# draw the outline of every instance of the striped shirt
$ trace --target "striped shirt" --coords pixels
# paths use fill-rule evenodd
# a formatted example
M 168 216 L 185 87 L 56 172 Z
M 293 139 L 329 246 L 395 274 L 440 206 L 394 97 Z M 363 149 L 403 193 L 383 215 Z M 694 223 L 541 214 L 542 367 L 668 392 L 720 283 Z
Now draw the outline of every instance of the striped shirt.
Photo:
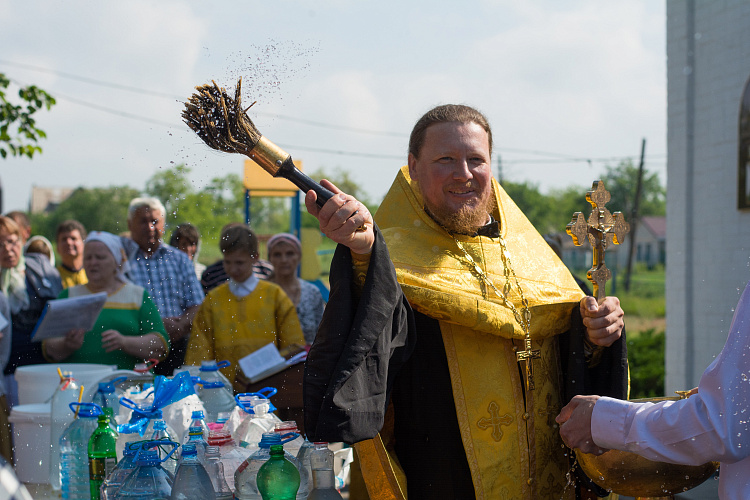
M 126 246 L 130 269 L 127 275 L 134 283 L 146 289 L 163 318 L 181 316 L 189 307 L 202 304 L 204 296 L 201 286 L 196 276 L 193 264 L 186 254 L 162 242 L 158 248 L 152 255 L 147 257 L 136 243 L 131 240 Z

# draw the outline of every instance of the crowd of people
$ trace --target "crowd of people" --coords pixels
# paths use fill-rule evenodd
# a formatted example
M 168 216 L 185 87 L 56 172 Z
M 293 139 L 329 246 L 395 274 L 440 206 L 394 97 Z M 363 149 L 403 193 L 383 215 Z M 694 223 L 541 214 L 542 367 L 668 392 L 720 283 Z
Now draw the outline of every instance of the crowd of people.
M 314 338 L 325 304 L 317 287 L 297 277 L 302 249 L 298 237 L 286 233 L 271 238 L 273 248 L 285 250 L 283 257 L 273 257 L 280 267 L 277 275 L 269 261 L 260 259 L 258 239 L 250 227 L 239 222 L 224 226 L 219 244 L 223 258 L 209 267 L 197 262 L 201 235 L 195 226 L 185 223 L 173 228 L 169 245 L 164 240 L 166 210 L 156 198 L 135 198 L 129 205 L 127 216 L 128 233 L 117 235 L 100 231 L 88 231 L 79 221 L 67 220 L 58 225 L 55 237 L 56 249 L 43 235 L 32 236 L 30 221 L 24 212 L 12 212 L 0 217 L 0 363 L 5 377 L 0 378 L 0 454 L 10 459 L 9 408 L 18 403 L 14 373 L 19 366 L 47 363 L 106 363 L 127 370 L 146 360 L 156 359 L 155 373 L 169 376 L 186 364 L 199 364 L 204 360 L 230 360 L 231 366 L 223 370 L 240 392 L 244 387 L 241 371 L 236 370 L 238 359 L 272 342 L 282 352 L 307 348 Z M 84 296 L 104 292 L 108 297 L 91 330 L 74 329 L 61 336 L 36 342 L 30 337 L 49 300 Z M 288 286 L 297 279 L 297 288 Z

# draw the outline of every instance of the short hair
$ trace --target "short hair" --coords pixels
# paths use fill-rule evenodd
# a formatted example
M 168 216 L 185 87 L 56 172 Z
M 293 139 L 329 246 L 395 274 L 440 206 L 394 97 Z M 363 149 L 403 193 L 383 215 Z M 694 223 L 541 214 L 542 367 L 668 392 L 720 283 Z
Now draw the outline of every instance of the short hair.
M 169 244 L 174 247 L 177 247 L 180 241 L 185 241 L 191 244 L 197 245 L 200 240 L 200 233 L 196 227 L 189 223 L 183 223 L 176 227 L 171 236 Z
M 258 256 L 258 240 L 256 235 L 248 225 L 242 224 L 232 224 L 225 226 L 222 230 L 219 243 L 220 249 L 223 254 L 236 251 L 241 251 L 254 256 Z
M 411 133 L 409 143 L 409 153 L 418 158 L 425 140 L 426 130 L 432 125 L 439 123 L 450 123 L 454 122 L 463 123 L 475 123 L 479 125 L 487 132 L 489 145 L 489 151 L 491 155 L 493 145 L 491 128 L 487 119 L 482 113 L 472 107 L 464 105 L 447 104 L 435 107 L 423 115 L 416 123 Z
M 55 240 L 58 240 L 61 234 L 65 233 L 69 233 L 76 230 L 78 231 L 82 239 L 85 240 L 87 236 L 87 232 L 85 228 L 82 223 L 76 220 L 72 219 L 67 219 L 58 224 L 55 235 Z
M 132 200 L 129 205 L 128 210 L 127 220 L 131 221 L 136 211 L 143 208 L 147 208 L 153 211 L 159 211 L 165 219 L 166 217 L 166 209 L 159 199 L 152 197 L 140 197 Z
M 18 225 L 20 229 L 30 229 L 31 227 L 30 219 L 26 213 L 21 211 L 11 211 L 6 214 L 6 216 L 14 221 Z
M 17 223 L 11 218 L 7 216 L 0 216 L 0 232 L 18 235 L 17 236 L 22 239 L 21 229 Z

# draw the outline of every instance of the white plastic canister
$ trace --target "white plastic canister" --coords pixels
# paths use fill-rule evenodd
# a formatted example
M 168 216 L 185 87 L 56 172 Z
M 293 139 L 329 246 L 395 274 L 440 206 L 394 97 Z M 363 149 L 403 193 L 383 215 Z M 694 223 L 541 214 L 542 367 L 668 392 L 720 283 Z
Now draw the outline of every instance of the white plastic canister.
M 13 429 L 15 469 L 18 479 L 25 483 L 48 483 L 49 477 L 50 413 L 50 403 L 34 403 L 36 404 L 19 405 L 12 407 L 9 419 Z
M 18 367 L 15 372 L 15 378 L 18 385 L 18 392 L 19 404 L 24 405 L 28 404 L 49 402 L 61 380 L 57 370 L 58 366 L 62 372 L 70 371 L 77 382 L 87 388 L 92 387 L 101 379 L 115 370 L 118 366 L 114 365 L 79 363 L 49 363 L 51 364 L 30 365 Z

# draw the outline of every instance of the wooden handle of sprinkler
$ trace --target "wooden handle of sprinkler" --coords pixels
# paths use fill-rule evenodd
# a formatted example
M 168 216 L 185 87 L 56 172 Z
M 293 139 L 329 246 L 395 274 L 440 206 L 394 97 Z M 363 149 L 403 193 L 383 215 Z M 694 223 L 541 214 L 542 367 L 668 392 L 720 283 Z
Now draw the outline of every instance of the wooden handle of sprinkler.
M 302 172 L 294 165 L 290 155 L 282 164 L 274 177 L 282 177 L 288 180 L 294 184 L 305 193 L 312 190 L 317 194 L 316 203 L 321 208 L 329 199 L 333 197 L 333 193 L 329 190 L 323 187 L 318 183 Z

